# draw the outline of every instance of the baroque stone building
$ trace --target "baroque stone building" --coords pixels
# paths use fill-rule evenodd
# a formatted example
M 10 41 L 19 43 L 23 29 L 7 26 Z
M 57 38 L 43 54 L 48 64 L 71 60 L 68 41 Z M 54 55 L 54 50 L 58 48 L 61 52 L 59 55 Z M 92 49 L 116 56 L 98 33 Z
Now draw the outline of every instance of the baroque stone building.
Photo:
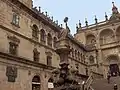
M 58 35 L 62 27 L 60 26 L 47 16 L 47 12 L 45 16 L 40 10 L 40 7 L 38 11 L 37 9 L 32 7 L 32 0 L 0 0 L 0 90 L 48 90 L 48 86 L 49 82 L 52 82 L 52 79 L 50 79 L 52 73 L 51 73 L 54 68 L 59 67 L 59 57 L 56 53 L 55 51 L 56 47 L 56 42 L 58 39 Z M 75 40 L 71 34 L 67 37 L 69 38 L 70 46 L 72 51 L 69 57 L 70 68 L 76 68 L 79 70 L 79 74 L 80 78 L 85 79 L 88 77 L 88 72 L 87 67 L 88 63 L 86 59 L 85 58 L 86 52 L 86 48 L 79 42 Z
M 117 7 L 114 4 L 114 2 L 112 2 L 113 4 L 112 10 L 112 14 L 109 19 L 108 17 L 105 13 L 105 21 L 99 22 L 98 21 L 96 17 L 95 18 L 95 24 L 89 25 L 88 24 L 87 20 L 85 21 L 86 25 L 85 27 L 80 27 L 82 26 L 77 27 L 77 33 L 75 34 L 75 38 L 79 41 L 81 41 L 85 46 L 88 51 L 87 53 L 88 57 L 89 65 L 92 70 L 99 73 L 103 74 L 105 78 L 107 77 L 107 73 L 110 72 L 112 76 L 117 76 L 119 73 L 120 63 L 119 58 L 120 60 L 120 50 L 119 46 L 120 40 L 120 14 Z
M 53 21 L 53 18 L 48 17 L 47 13 L 44 14 L 39 7 L 39 11 L 36 7 L 34 9 L 32 5 L 32 0 L 0 0 L 0 90 L 51 90 L 48 86 L 52 81 L 51 77 L 52 73 L 51 73 L 54 68 L 58 68 L 59 66 L 60 59 L 56 52 L 55 53 L 56 46 L 57 48 L 56 43 L 58 39 L 58 36 L 62 27 L 61 25 L 58 25 L 58 23 Z M 69 40 L 70 44 L 71 52 L 69 56 L 69 60 L 70 66 L 69 68 L 78 69 L 79 73 L 80 80 L 83 80 L 88 78 L 90 70 L 91 71 L 92 71 L 97 75 L 104 75 L 106 78 L 106 74 L 109 68 L 110 68 L 111 71 L 118 71 L 119 63 L 119 40 L 120 26 L 119 28 L 120 21 L 119 23 L 120 16 L 117 7 L 113 6 L 113 13 L 110 19 L 107 19 L 107 15 L 106 17 L 106 21 L 98 23 L 96 18 L 96 23 L 93 25 L 88 25 L 86 20 L 86 26 L 82 28 L 79 22 L 79 27 L 77 27 L 77 32 L 74 37 L 72 35 L 68 35 Z

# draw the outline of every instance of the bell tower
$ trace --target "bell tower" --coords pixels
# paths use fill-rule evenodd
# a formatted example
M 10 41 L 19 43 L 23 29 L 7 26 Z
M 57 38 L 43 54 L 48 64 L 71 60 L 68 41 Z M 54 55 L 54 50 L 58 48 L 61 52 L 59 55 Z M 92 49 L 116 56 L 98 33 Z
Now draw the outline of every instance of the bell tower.
M 32 0 L 18 0 L 29 8 L 32 8 Z

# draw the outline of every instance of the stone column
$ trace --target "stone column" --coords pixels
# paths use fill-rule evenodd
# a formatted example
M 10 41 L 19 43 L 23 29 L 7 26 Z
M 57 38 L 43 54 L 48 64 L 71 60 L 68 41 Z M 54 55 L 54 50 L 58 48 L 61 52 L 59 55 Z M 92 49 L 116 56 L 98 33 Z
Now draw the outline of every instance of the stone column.
M 68 64 L 68 56 L 70 52 L 69 41 L 66 39 L 62 40 L 58 42 L 58 47 L 56 51 L 59 55 L 60 57 L 60 64 L 63 63 L 63 62 Z

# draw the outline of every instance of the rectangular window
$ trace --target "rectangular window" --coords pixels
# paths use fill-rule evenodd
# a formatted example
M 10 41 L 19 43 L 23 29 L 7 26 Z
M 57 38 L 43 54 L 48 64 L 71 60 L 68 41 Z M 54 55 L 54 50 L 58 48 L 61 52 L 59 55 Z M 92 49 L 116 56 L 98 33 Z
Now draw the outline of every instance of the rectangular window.
M 12 42 L 10 42 L 9 45 L 9 53 L 13 55 L 17 55 L 17 49 L 18 45 Z
M 15 25 L 19 26 L 19 15 L 15 13 L 13 15 L 12 23 Z
M 47 57 L 47 65 L 50 66 L 52 65 L 52 57 L 48 56 Z

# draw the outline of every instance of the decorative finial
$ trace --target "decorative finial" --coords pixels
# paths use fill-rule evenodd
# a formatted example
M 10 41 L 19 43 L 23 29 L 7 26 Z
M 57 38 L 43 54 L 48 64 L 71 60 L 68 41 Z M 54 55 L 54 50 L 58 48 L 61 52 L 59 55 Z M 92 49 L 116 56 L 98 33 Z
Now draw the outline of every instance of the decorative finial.
M 108 18 L 107 13 L 105 11 L 105 19 L 107 22 Z
M 36 5 L 34 8 L 37 9 Z
M 98 20 L 95 14 L 95 24 L 99 23 L 98 22 L 97 20 Z
M 85 22 L 87 27 L 88 27 L 88 23 L 87 18 L 85 18 Z
M 112 3 L 113 5 L 112 10 L 112 14 L 118 14 L 119 12 L 118 13 L 118 9 L 115 5 L 113 1 Z
M 32 2 L 32 8 L 33 6 L 33 0 Z
M 65 17 L 64 20 L 65 23 L 69 22 L 68 21 L 68 17 Z
M 81 23 L 79 19 L 79 28 L 81 28 Z
M 115 5 L 114 2 L 112 2 L 114 8 Z
M 76 31 L 78 32 L 79 29 L 77 23 L 76 26 Z
M 65 16 L 64 21 L 66 27 L 67 29 L 68 25 L 67 27 L 68 17 L 66 17 Z
M 62 29 L 63 27 L 62 23 L 61 25 L 60 25 Z
M 58 20 L 56 20 L 56 24 L 58 25 Z
M 45 12 L 46 14 L 47 17 L 47 11 Z
M 53 15 L 51 18 L 52 22 L 53 20 Z
M 41 12 L 41 7 L 39 5 L 39 12 Z

